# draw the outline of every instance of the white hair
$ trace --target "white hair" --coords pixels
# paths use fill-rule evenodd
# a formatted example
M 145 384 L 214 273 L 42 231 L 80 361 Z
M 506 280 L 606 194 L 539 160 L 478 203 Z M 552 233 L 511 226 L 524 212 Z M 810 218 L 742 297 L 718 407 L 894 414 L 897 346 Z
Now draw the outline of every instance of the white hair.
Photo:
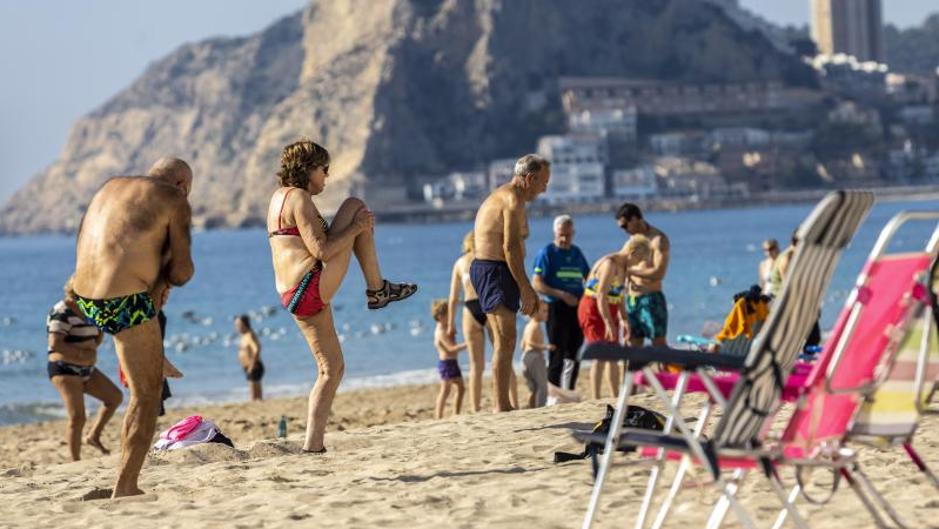
M 570 215 L 564 214 L 556 217 L 553 222 L 553 228 L 555 232 L 559 231 L 563 226 L 568 225 L 573 225 L 574 223 L 573 219 Z
M 538 155 L 534 154 L 528 154 L 518 159 L 514 167 L 513 174 L 517 176 L 525 176 L 537 173 L 540 170 L 545 167 L 550 167 L 550 162 Z

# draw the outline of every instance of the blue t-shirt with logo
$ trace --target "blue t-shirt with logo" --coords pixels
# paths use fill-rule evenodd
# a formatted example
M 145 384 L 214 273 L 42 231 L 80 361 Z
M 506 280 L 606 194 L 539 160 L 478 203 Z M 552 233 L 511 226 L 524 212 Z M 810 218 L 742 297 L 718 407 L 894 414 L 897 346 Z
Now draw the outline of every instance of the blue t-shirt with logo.
M 554 243 L 550 243 L 536 254 L 534 265 L 534 274 L 540 275 L 543 281 L 550 287 L 568 292 L 578 297 L 582 296 L 584 290 L 583 281 L 589 273 L 590 269 L 588 262 L 579 248 L 573 244 L 570 249 L 565 250 L 557 247 Z M 549 302 L 556 301 L 552 296 L 545 296 L 545 300 Z

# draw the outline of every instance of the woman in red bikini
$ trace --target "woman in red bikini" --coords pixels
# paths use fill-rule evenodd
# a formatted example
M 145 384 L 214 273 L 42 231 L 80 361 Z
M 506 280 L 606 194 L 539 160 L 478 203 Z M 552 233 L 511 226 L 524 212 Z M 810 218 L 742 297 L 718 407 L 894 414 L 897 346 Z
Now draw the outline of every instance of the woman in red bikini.
M 310 197 L 323 193 L 329 173 L 330 156 L 326 149 L 309 140 L 300 140 L 285 147 L 282 152 L 278 180 L 281 186 L 272 196 L 267 221 L 275 275 L 275 284 L 284 306 L 294 317 L 298 326 L 308 343 L 318 366 L 318 377 L 310 395 L 304 452 L 325 453 L 323 441 L 327 419 L 344 370 L 344 361 L 329 302 L 338 290 L 346 274 L 354 253 L 367 284 L 366 296 L 369 309 L 378 309 L 411 296 L 418 290 L 416 284 L 392 283 L 384 279 L 380 270 L 374 239 L 374 217 L 364 202 L 356 198 L 349 198 L 342 203 L 329 225 L 321 215 Z

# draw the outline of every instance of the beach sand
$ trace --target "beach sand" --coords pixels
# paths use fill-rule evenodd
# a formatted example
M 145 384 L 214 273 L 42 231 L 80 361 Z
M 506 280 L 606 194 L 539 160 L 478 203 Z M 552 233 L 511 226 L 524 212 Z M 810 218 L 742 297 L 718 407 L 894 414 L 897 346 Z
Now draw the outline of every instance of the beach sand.
M 569 427 L 590 428 L 604 413 L 605 400 L 494 415 L 486 412 L 433 421 L 432 416 L 436 385 L 420 385 L 340 393 L 326 439 L 329 454 L 317 455 L 299 454 L 307 399 L 298 398 L 173 410 L 159 422 L 160 430 L 192 412 L 213 419 L 236 444 L 236 449 L 214 443 L 148 456 L 140 482 L 147 495 L 117 500 L 100 499 L 113 484 L 118 456 L 97 456 L 84 446 L 85 461 L 66 463 L 61 421 L 0 428 L 0 527 L 63 527 L 141 528 L 200 527 L 266 528 L 279 527 L 400 528 L 431 527 L 507 527 L 570 528 L 579 526 L 592 487 L 588 462 L 552 463 L 555 450 L 578 452 L 583 448 L 570 437 Z M 939 494 L 914 470 L 901 449 L 889 451 L 864 450 L 862 460 L 870 476 L 914 528 L 939 524 Z M 631 526 L 645 485 L 649 467 L 632 457 L 617 457 L 596 527 Z M 800 502 L 800 509 L 814 528 L 873 527 L 873 521 L 844 483 L 833 501 L 821 507 Z M 678 500 L 667 527 L 702 527 L 717 496 L 701 470 L 696 470 Z M 762 525 L 770 525 L 778 505 L 764 479 L 750 475 L 740 498 Z M 927 462 L 939 469 L 939 417 L 928 416 L 916 440 Z M 280 415 L 290 418 L 288 441 L 273 440 Z M 105 443 L 116 451 L 119 418 L 106 430 Z M 651 396 L 642 395 L 635 402 L 657 408 Z M 731 513 L 726 526 L 739 526 Z M 822 484 L 826 477 L 820 474 L 811 479 Z M 826 492 L 817 485 L 815 492 L 819 497 Z M 793 484 L 791 471 L 783 479 Z

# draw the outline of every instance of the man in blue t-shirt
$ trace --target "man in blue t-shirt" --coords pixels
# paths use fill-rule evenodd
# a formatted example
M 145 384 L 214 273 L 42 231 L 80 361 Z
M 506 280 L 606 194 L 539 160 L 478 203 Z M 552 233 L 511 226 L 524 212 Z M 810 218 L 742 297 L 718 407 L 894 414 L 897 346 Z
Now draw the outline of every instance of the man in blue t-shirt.
M 584 339 L 578 322 L 577 307 L 584 290 L 583 284 L 590 271 L 588 262 L 579 248 L 573 244 L 575 230 L 573 220 L 569 215 L 561 215 L 554 219 L 554 241 L 538 252 L 534 263 L 533 288 L 543 296 L 548 305 L 548 319 L 546 325 L 548 340 L 554 348 L 549 352 L 548 382 L 565 389 L 575 389 L 579 367 L 577 356 Z

